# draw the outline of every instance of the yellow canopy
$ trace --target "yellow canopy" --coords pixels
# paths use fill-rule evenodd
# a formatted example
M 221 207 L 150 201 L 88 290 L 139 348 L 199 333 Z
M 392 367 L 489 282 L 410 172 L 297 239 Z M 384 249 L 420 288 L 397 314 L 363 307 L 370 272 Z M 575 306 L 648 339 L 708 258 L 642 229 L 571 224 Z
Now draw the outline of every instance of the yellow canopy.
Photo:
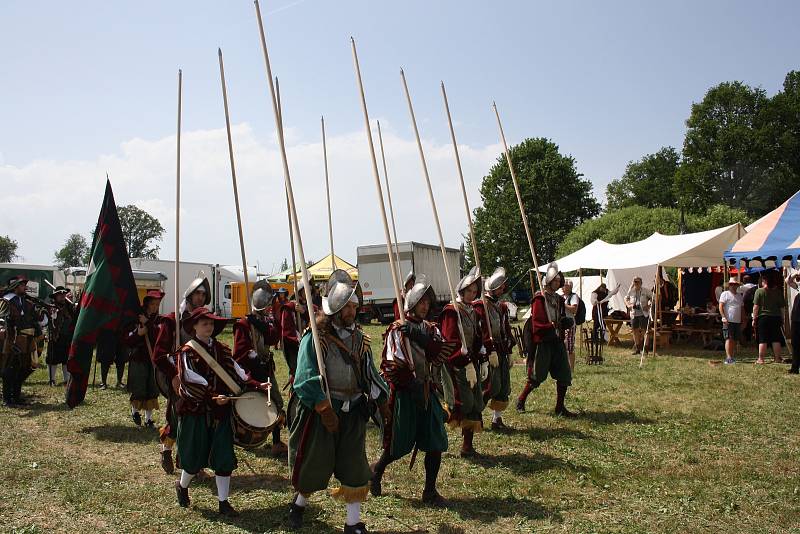
M 330 254 L 308 268 L 309 274 L 312 278 L 312 282 L 327 281 L 334 269 L 333 265 L 332 256 Z M 341 269 L 346 271 L 354 281 L 358 279 L 358 271 L 356 267 L 342 259 L 337 254 L 335 257 L 335 265 L 336 269 Z M 296 276 L 299 280 L 301 276 L 301 271 L 297 270 Z

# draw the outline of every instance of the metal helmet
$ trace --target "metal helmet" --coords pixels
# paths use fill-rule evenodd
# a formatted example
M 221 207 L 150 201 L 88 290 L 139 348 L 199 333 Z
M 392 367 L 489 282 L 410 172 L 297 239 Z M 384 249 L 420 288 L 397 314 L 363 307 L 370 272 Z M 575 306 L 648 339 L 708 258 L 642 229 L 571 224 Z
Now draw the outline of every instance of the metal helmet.
M 301 291 L 305 293 L 305 286 L 304 282 L 302 278 L 296 280 L 295 285 L 295 295 L 297 299 L 297 296 Z M 308 295 L 305 296 L 308 297 Z
M 473 284 L 473 283 L 480 282 L 481 277 L 480 272 L 476 266 L 474 266 L 467 275 L 462 278 L 458 285 L 457 290 L 459 294 L 463 292 L 466 288 Z
M 421 274 L 416 279 L 414 286 L 407 293 L 404 304 L 404 311 L 407 312 L 411 311 L 417 305 L 424 295 L 429 292 L 433 292 L 431 284 L 426 275 Z
M 557 263 L 554 261 L 548 265 L 544 281 L 545 286 L 549 285 L 556 277 L 560 277 L 560 284 L 559 288 L 563 287 L 564 281 L 564 276 L 559 270 Z
M 355 287 L 347 283 L 335 281 L 329 288 L 327 296 L 322 298 L 322 308 L 325 315 L 332 316 L 341 311 L 348 302 L 359 302 Z
M 417 278 L 413 268 L 409 271 L 404 279 L 403 285 L 404 289 L 408 283 L 412 281 L 416 283 Z
M 205 293 L 204 307 L 211 303 L 211 295 L 210 284 L 208 280 L 204 275 L 205 274 L 201 272 L 199 277 L 192 281 L 187 288 L 184 294 L 184 300 L 188 300 L 194 292 L 202 289 Z
M 341 269 L 337 269 L 332 272 L 329 278 L 327 284 L 327 292 L 329 292 L 336 283 L 344 283 L 353 286 L 353 281 L 351 277 L 345 270 Z
M 254 283 L 251 301 L 252 310 L 257 312 L 265 309 L 270 306 L 275 296 L 275 293 L 270 284 L 265 280 L 260 280 Z
M 501 288 L 507 281 L 507 275 L 506 270 L 502 267 L 498 267 L 489 278 L 485 281 L 485 287 L 487 291 L 493 291 Z

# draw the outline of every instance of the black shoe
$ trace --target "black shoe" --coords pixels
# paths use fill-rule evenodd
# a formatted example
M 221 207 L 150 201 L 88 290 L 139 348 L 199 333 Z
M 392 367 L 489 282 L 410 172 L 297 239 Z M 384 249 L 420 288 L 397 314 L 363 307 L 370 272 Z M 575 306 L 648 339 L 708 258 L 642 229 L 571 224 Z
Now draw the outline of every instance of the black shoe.
M 172 450 L 165 450 L 161 452 L 161 465 L 163 470 L 168 474 L 172 474 L 174 471 L 174 466 L 172 456 Z
M 562 408 L 554 410 L 554 415 L 563 417 L 568 418 L 573 418 L 577 417 L 577 414 L 568 410 L 566 407 L 560 407 Z
M 448 501 L 444 498 L 434 489 L 432 492 L 424 491 L 422 497 L 422 503 L 429 506 L 440 508 L 444 508 L 449 505 Z
M 14 402 L 13 400 L 8 400 L 4 399 L 2 402 L 3 407 L 11 408 L 15 408 L 18 407 Z
M 182 488 L 179 481 L 175 481 L 175 486 L 178 505 L 185 508 L 189 506 L 190 502 L 188 488 Z
M 219 514 L 229 517 L 238 517 L 239 513 L 231 506 L 227 499 L 223 501 L 219 501 Z
M 369 534 L 367 529 L 364 523 L 361 522 L 351 526 L 349 525 L 345 525 L 344 530 L 344 534 Z
M 139 412 L 135 412 L 133 413 L 132 414 L 132 419 L 134 423 L 138 426 L 142 426 L 142 420 L 141 415 Z
M 800 374 L 800 370 L 799 370 L 796 368 L 791 368 L 788 370 L 788 374 Z
M 101 383 L 99 387 L 102 390 L 106 390 L 108 387 L 106 383 Z
M 507 433 L 511 431 L 512 429 L 506 425 L 500 416 L 496 421 L 491 422 L 491 430 L 494 432 Z
M 381 486 L 382 478 L 382 474 L 375 472 L 375 465 L 373 465 L 372 470 L 374 474 L 370 482 L 370 492 L 374 497 L 378 497 L 382 495 L 382 484 Z
M 526 413 L 525 402 L 518 400 L 516 404 L 516 411 L 519 413 Z
M 288 522 L 289 528 L 294 530 L 302 528 L 303 522 L 303 514 L 306 508 L 296 505 L 294 501 L 296 500 L 297 494 L 295 494 L 293 501 L 290 505 L 288 518 Z
M 125 384 L 121 382 L 117 382 L 116 386 L 114 386 L 118 389 L 122 389 L 125 388 Z
M 50 380 L 48 384 L 49 384 L 50 387 L 52 387 L 56 386 L 56 382 L 54 380 Z
M 145 427 L 152 430 L 153 429 L 155 429 L 155 425 L 153 421 L 151 420 L 145 422 Z

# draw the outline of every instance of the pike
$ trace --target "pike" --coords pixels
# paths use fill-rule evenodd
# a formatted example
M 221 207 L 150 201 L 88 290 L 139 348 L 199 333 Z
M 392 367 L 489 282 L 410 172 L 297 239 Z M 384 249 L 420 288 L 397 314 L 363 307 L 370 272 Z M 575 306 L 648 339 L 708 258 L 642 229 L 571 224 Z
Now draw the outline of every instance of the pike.
M 297 301 L 296 288 L 297 290 L 296 270 L 297 266 L 295 254 L 294 234 L 292 224 L 290 203 L 289 202 L 288 190 L 284 184 L 287 214 L 287 219 L 289 230 L 292 265 L 292 276 L 293 290 L 295 293 L 295 298 Z M 275 80 L 275 89 L 279 120 L 281 121 L 281 125 L 283 125 L 282 114 L 282 107 L 280 95 L 280 90 L 278 77 L 276 75 Z M 296 328 L 300 326 L 300 315 L 295 305 L 294 312 Z M 284 391 L 291 382 L 290 379 L 284 387 Z M 298 340 L 302 334 L 302 332 L 298 332 Z
M 400 263 L 398 241 L 395 222 L 395 218 L 393 210 L 393 206 L 389 182 L 383 142 L 380 121 L 377 121 L 377 128 L 385 183 L 386 188 L 386 192 L 389 208 L 389 212 L 392 225 L 392 235 L 394 242 L 394 247 L 398 272 L 398 280 L 403 280 L 400 268 Z M 404 306 L 404 302 L 398 302 L 398 307 Z
M 334 251 L 332 223 L 332 215 L 330 195 L 329 180 L 328 163 L 326 137 L 324 116 L 321 116 L 321 123 L 322 139 L 324 162 L 325 179 L 326 189 L 327 205 L 330 248 L 332 267 L 332 271 L 336 270 L 336 265 Z
M 179 292 L 180 288 L 179 277 L 180 253 L 180 194 L 181 190 L 180 186 L 181 166 L 181 126 L 182 104 L 182 72 L 179 68 L 178 77 L 178 103 L 177 126 L 177 153 L 176 176 L 176 229 L 175 252 L 174 286 L 175 296 L 175 319 L 176 323 L 175 334 L 175 344 L 176 350 L 181 346 L 180 339 L 181 329 Z
M 432 190 L 431 182 L 418 128 L 412 103 L 404 72 L 401 68 L 400 74 L 410 114 L 412 124 L 421 161 L 423 173 L 426 183 L 428 195 L 439 239 L 440 248 L 446 276 L 453 306 L 457 306 L 455 289 L 454 289 L 447 262 L 446 251 L 435 199 Z M 462 322 L 460 313 L 456 307 L 459 332 L 462 348 L 462 353 L 466 353 L 467 350 Z
M 263 25 L 259 4 L 258 0 L 254 0 L 255 7 L 266 71 L 271 96 L 271 100 L 278 138 L 284 173 L 284 179 L 287 196 L 289 201 L 292 226 L 297 239 L 297 249 L 300 259 L 303 280 L 305 288 L 310 288 L 310 277 L 307 268 L 294 198 L 291 178 L 288 165 L 282 119 L 282 114 L 279 110 Z M 325 393 L 327 399 L 330 403 L 330 392 L 328 387 L 326 371 L 320 343 L 320 335 L 313 311 L 313 306 L 309 301 L 309 321 L 312 333 L 312 337 L 321 379 L 321 386 Z
M 544 296 L 544 289 L 538 262 L 535 250 L 534 243 L 525 211 L 520 192 L 518 182 L 504 133 L 498 110 L 495 101 L 492 105 L 496 118 L 501 139 L 503 144 L 505 157 L 509 168 L 520 214 L 522 219 L 532 259 L 536 273 L 536 277 L 540 290 Z M 554 321 L 550 316 L 549 309 L 545 305 L 545 309 L 549 321 Z M 532 293 L 534 288 L 532 286 Z
M 56 290 L 56 288 L 50 281 L 45 278 L 44 281 L 51 289 Z M 72 300 L 67 297 L 65 297 L 66 301 L 70 304 L 73 305 L 75 304 Z
M 229 112 L 223 58 L 221 48 L 218 48 L 218 54 L 221 82 L 226 125 L 227 140 L 235 206 L 241 255 L 245 285 L 245 295 L 247 311 L 251 310 L 249 277 L 247 266 L 242 226 L 234 156 L 232 141 Z
M 445 86 L 442 80 L 441 88 L 452 141 L 458 174 L 469 228 L 475 264 L 481 277 L 483 272 L 481 268 L 474 228 L 466 190 L 461 162 L 456 139 Z M 485 291 L 481 287 L 481 299 L 483 303 L 489 336 L 489 340 L 493 342 L 490 314 L 486 300 Z

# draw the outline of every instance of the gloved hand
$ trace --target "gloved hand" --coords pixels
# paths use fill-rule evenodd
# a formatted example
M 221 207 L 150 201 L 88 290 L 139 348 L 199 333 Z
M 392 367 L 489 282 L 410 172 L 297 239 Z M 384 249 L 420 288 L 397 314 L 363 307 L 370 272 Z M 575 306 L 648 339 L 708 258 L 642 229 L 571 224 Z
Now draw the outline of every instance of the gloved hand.
M 421 346 L 426 347 L 432 340 L 432 339 L 423 323 L 415 323 L 407 321 L 399 326 L 399 330 L 411 340 Z
M 493 352 L 489 356 L 489 364 L 492 368 L 496 368 L 499 367 L 499 359 L 497 354 Z
M 319 415 L 323 425 L 329 433 L 334 433 L 338 431 L 339 425 L 339 420 L 329 400 L 325 399 L 317 404 L 314 409 Z
M 477 384 L 477 376 L 474 364 L 468 364 L 465 369 L 466 373 L 466 378 L 468 383 L 471 388 Z

